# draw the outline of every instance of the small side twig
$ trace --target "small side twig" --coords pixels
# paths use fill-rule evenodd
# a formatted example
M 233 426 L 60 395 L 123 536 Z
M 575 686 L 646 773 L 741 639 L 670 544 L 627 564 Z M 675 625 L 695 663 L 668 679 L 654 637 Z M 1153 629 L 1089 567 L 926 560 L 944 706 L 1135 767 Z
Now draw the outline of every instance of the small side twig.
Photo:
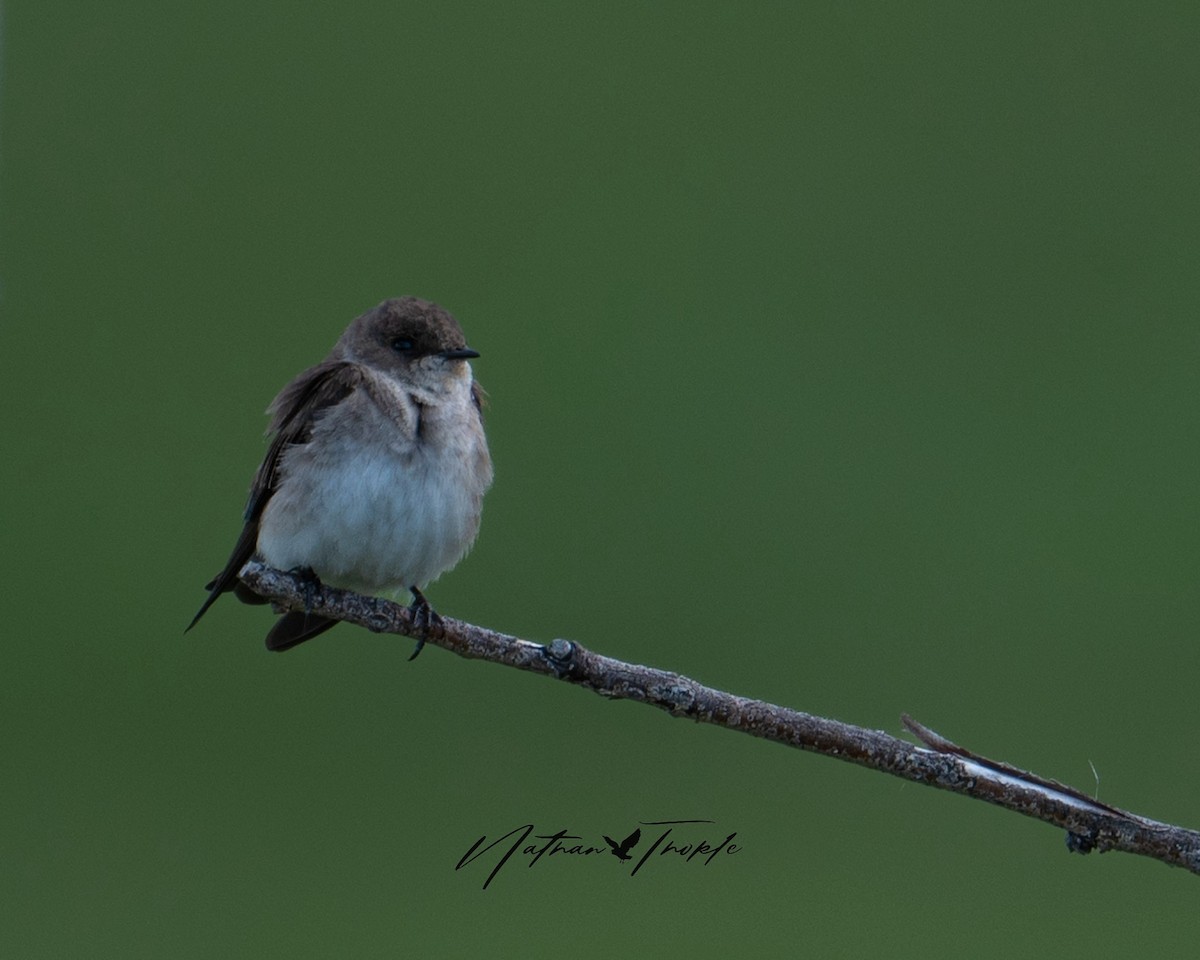
M 424 639 L 467 659 L 481 659 L 556 678 L 591 689 L 602 696 L 644 702 L 671 713 L 850 762 L 911 781 L 982 800 L 1067 830 L 1067 848 L 1078 853 L 1115 850 L 1146 856 L 1200 874 L 1200 832 L 1151 820 L 1088 797 L 1082 791 L 970 752 L 905 715 L 902 723 L 925 744 L 920 747 L 894 736 L 714 689 L 678 674 L 601 656 L 574 642 L 558 639 L 543 645 L 446 617 Z M 418 629 L 407 606 L 326 586 L 313 593 L 312 584 L 252 560 L 241 570 L 241 578 L 255 591 L 287 609 L 302 609 L 378 631 L 415 637 Z

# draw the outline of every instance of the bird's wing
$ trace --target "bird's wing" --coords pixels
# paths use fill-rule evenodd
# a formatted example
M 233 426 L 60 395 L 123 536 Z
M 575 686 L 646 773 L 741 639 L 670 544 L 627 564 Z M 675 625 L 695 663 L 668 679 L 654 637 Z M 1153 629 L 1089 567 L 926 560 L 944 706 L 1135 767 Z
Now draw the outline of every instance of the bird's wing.
M 284 388 L 271 404 L 273 438 L 263 461 L 255 474 L 244 515 L 244 526 L 226 565 L 205 587 L 211 592 L 187 628 L 191 629 L 220 595 L 234 589 L 238 583 L 237 575 L 253 554 L 257 545 L 259 522 L 266 506 L 278 484 L 280 464 L 285 450 L 290 446 L 309 442 L 313 425 L 320 414 L 344 400 L 363 382 L 363 372 L 356 364 L 342 361 L 327 361 L 303 372 Z
M 640 828 L 636 828 L 633 833 L 626 837 L 621 846 L 623 850 L 627 851 L 637 844 L 641 835 Z

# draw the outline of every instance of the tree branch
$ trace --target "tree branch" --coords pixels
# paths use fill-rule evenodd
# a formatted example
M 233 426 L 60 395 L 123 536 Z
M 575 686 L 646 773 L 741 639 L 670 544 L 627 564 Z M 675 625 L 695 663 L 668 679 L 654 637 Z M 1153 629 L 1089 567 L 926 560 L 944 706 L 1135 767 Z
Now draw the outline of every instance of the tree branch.
M 606 697 L 644 702 L 671 713 L 857 764 L 907 780 L 976 798 L 1067 830 L 1067 848 L 1078 853 L 1115 850 L 1147 856 L 1200 874 L 1200 832 L 1150 820 L 1098 801 L 1080 791 L 968 751 L 904 715 L 902 721 L 926 746 L 918 746 L 893 736 L 717 690 L 680 675 L 599 655 L 575 643 L 557 638 L 545 646 L 446 617 L 427 634 L 426 641 L 469 659 L 482 659 L 578 684 Z M 305 610 L 381 632 L 418 637 L 409 608 L 397 603 L 325 586 L 313 589 L 311 582 L 251 560 L 241 571 L 242 581 L 284 609 Z

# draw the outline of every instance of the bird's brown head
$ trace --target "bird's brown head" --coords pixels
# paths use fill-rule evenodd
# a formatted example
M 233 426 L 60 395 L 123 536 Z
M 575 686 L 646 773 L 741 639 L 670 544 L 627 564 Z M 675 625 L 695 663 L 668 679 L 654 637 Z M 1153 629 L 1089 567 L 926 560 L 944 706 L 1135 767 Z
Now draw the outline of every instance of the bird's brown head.
M 453 316 L 437 304 L 414 297 L 400 297 L 386 300 L 352 322 L 339 341 L 334 353 L 340 358 L 399 375 L 428 387 L 444 382 L 470 376 L 468 364 L 462 362 L 480 355 L 467 346 L 463 332 Z

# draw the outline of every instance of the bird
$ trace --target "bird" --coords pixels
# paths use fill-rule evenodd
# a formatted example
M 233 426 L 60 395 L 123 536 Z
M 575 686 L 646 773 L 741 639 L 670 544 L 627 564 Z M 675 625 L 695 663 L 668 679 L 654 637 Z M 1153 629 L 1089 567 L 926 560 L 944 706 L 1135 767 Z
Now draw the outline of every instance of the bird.
M 633 832 L 622 841 L 619 844 L 606 835 L 602 835 L 604 840 L 613 848 L 609 851 L 620 860 L 625 861 L 632 859 L 628 851 L 640 841 L 640 828 L 636 828 Z
M 468 361 L 480 355 L 468 346 L 456 318 L 435 303 L 408 296 L 388 299 L 352 321 L 324 360 L 298 374 L 270 403 L 269 447 L 252 481 L 241 533 L 223 569 L 205 585 L 209 594 L 186 630 L 191 630 L 220 596 L 231 591 L 245 603 L 268 603 L 237 577 L 252 557 L 275 568 L 303 575 L 311 587 L 327 584 L 369 594 L 411 592 L 414 622 L 424 631 L 440 620 L 421 588 L 458 563 L 476 540 L 484 495 L 494 477 L 482 419 L 483 394 Z M 302 611 L 284 612 L 265 638 L 269 651 L 285 651 L 328 630 L 339 621 Z M 423 632 L 412 657 L 421 652 Z

